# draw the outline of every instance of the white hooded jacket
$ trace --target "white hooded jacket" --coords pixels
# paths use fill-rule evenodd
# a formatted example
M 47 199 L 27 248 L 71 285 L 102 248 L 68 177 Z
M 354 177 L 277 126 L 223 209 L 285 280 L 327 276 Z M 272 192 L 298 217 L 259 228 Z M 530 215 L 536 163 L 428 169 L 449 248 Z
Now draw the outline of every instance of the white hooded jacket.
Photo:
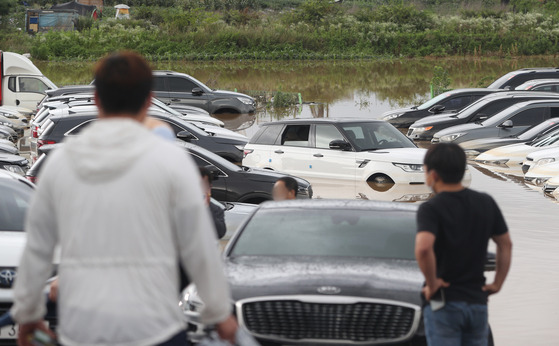
M 50 273 L 54 249 L 60 244 L 58 311 L 58 340 L 65 345 L 153 345 L 166 341 L 185 328 L 183 315 L 179 307 L 179 257 L 190 278 L 196 285 L 205 305 L 203 317 L 209 324 L 223 321 L 231 312 L 229 291 L 217 249 L 214 227 L 203 201 L 199 175 L 195 165 L 179 147 L 152 134 L 139 123 L 130 119 L 115 118 L 95 121 L 77 137 L 69 139 L 63 147 L 52 153 L 41 173 L 40 180 L 29 210 L 26 230 L 28 237 L 14 289 L 15 303 L 11 312 L 17 322 L 24 323 L 40 320 L 45 312 L 44 284 Z

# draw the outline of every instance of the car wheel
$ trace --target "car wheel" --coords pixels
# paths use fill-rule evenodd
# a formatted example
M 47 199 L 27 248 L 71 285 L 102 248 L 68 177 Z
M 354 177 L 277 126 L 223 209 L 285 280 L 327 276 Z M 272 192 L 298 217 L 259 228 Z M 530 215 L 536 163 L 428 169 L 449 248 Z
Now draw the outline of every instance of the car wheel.
M 391 189 L 394 185 L 394 181 L 388 176 L 384 174 L 376 174 L 368 178 L 367 182 L 370 187 L 374 190 L 380 192 L 385 192 Z

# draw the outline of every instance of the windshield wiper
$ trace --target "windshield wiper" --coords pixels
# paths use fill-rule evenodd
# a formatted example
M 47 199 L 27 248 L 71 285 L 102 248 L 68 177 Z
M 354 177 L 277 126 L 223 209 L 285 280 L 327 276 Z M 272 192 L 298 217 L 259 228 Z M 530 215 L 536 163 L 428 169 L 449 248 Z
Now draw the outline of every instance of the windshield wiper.
M 418 106 L 413 106 L 411 107 L 410 108 L 410 109 L 415 110 L 419 109 L 418 108 Z

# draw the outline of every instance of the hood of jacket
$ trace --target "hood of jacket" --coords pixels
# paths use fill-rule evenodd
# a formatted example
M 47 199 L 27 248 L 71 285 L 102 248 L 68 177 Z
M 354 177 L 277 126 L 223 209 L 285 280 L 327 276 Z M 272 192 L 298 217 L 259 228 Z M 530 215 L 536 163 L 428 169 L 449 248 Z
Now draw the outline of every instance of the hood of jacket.
M 108 181 L 118 178 L 130 169 L 137 160 L 157 141 L 157 137 L 153 134 L 140 123 L 134 120 L 126 118 L 111 118 L 96 121 L 81 132 L 79 136 L 69 138 L 64 146 L 69 155 L 71 166 L 80 178 L 91 183 Z

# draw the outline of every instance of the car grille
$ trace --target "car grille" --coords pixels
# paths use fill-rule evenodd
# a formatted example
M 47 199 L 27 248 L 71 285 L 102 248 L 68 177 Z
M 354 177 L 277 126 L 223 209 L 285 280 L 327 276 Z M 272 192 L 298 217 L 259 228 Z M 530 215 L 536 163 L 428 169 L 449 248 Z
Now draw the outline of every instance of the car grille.
M 412 336 L 417 326 L 416 320 L 419 315 L 419 308 L 388 303 L 380 301 L 376 302 L 358 301 L 351 303 L 334 303 L 335 301 L 327 303 L 307 302 L 295 299 L 265 300 L 242 303 L 241 308 L 242 321 L 248 330 L 258 337 L 275 340 L 295 340 L 300 341 L 325 340 L 341 342 L 376 343 L 400 340 L 404 340 Z
M 529 165 L 523 165 L 522 167 L 522 171 L 525 175 L 527 173 L 530 167 Z
M 543 189 L 544 193 L 551 194 L 554 192 L 557 187 L 553 185 L 549 185 L 545 184 Z
M 408 129 L 408 131 L 407 136 L 411 136 L 413 132 L 413 129 Z

